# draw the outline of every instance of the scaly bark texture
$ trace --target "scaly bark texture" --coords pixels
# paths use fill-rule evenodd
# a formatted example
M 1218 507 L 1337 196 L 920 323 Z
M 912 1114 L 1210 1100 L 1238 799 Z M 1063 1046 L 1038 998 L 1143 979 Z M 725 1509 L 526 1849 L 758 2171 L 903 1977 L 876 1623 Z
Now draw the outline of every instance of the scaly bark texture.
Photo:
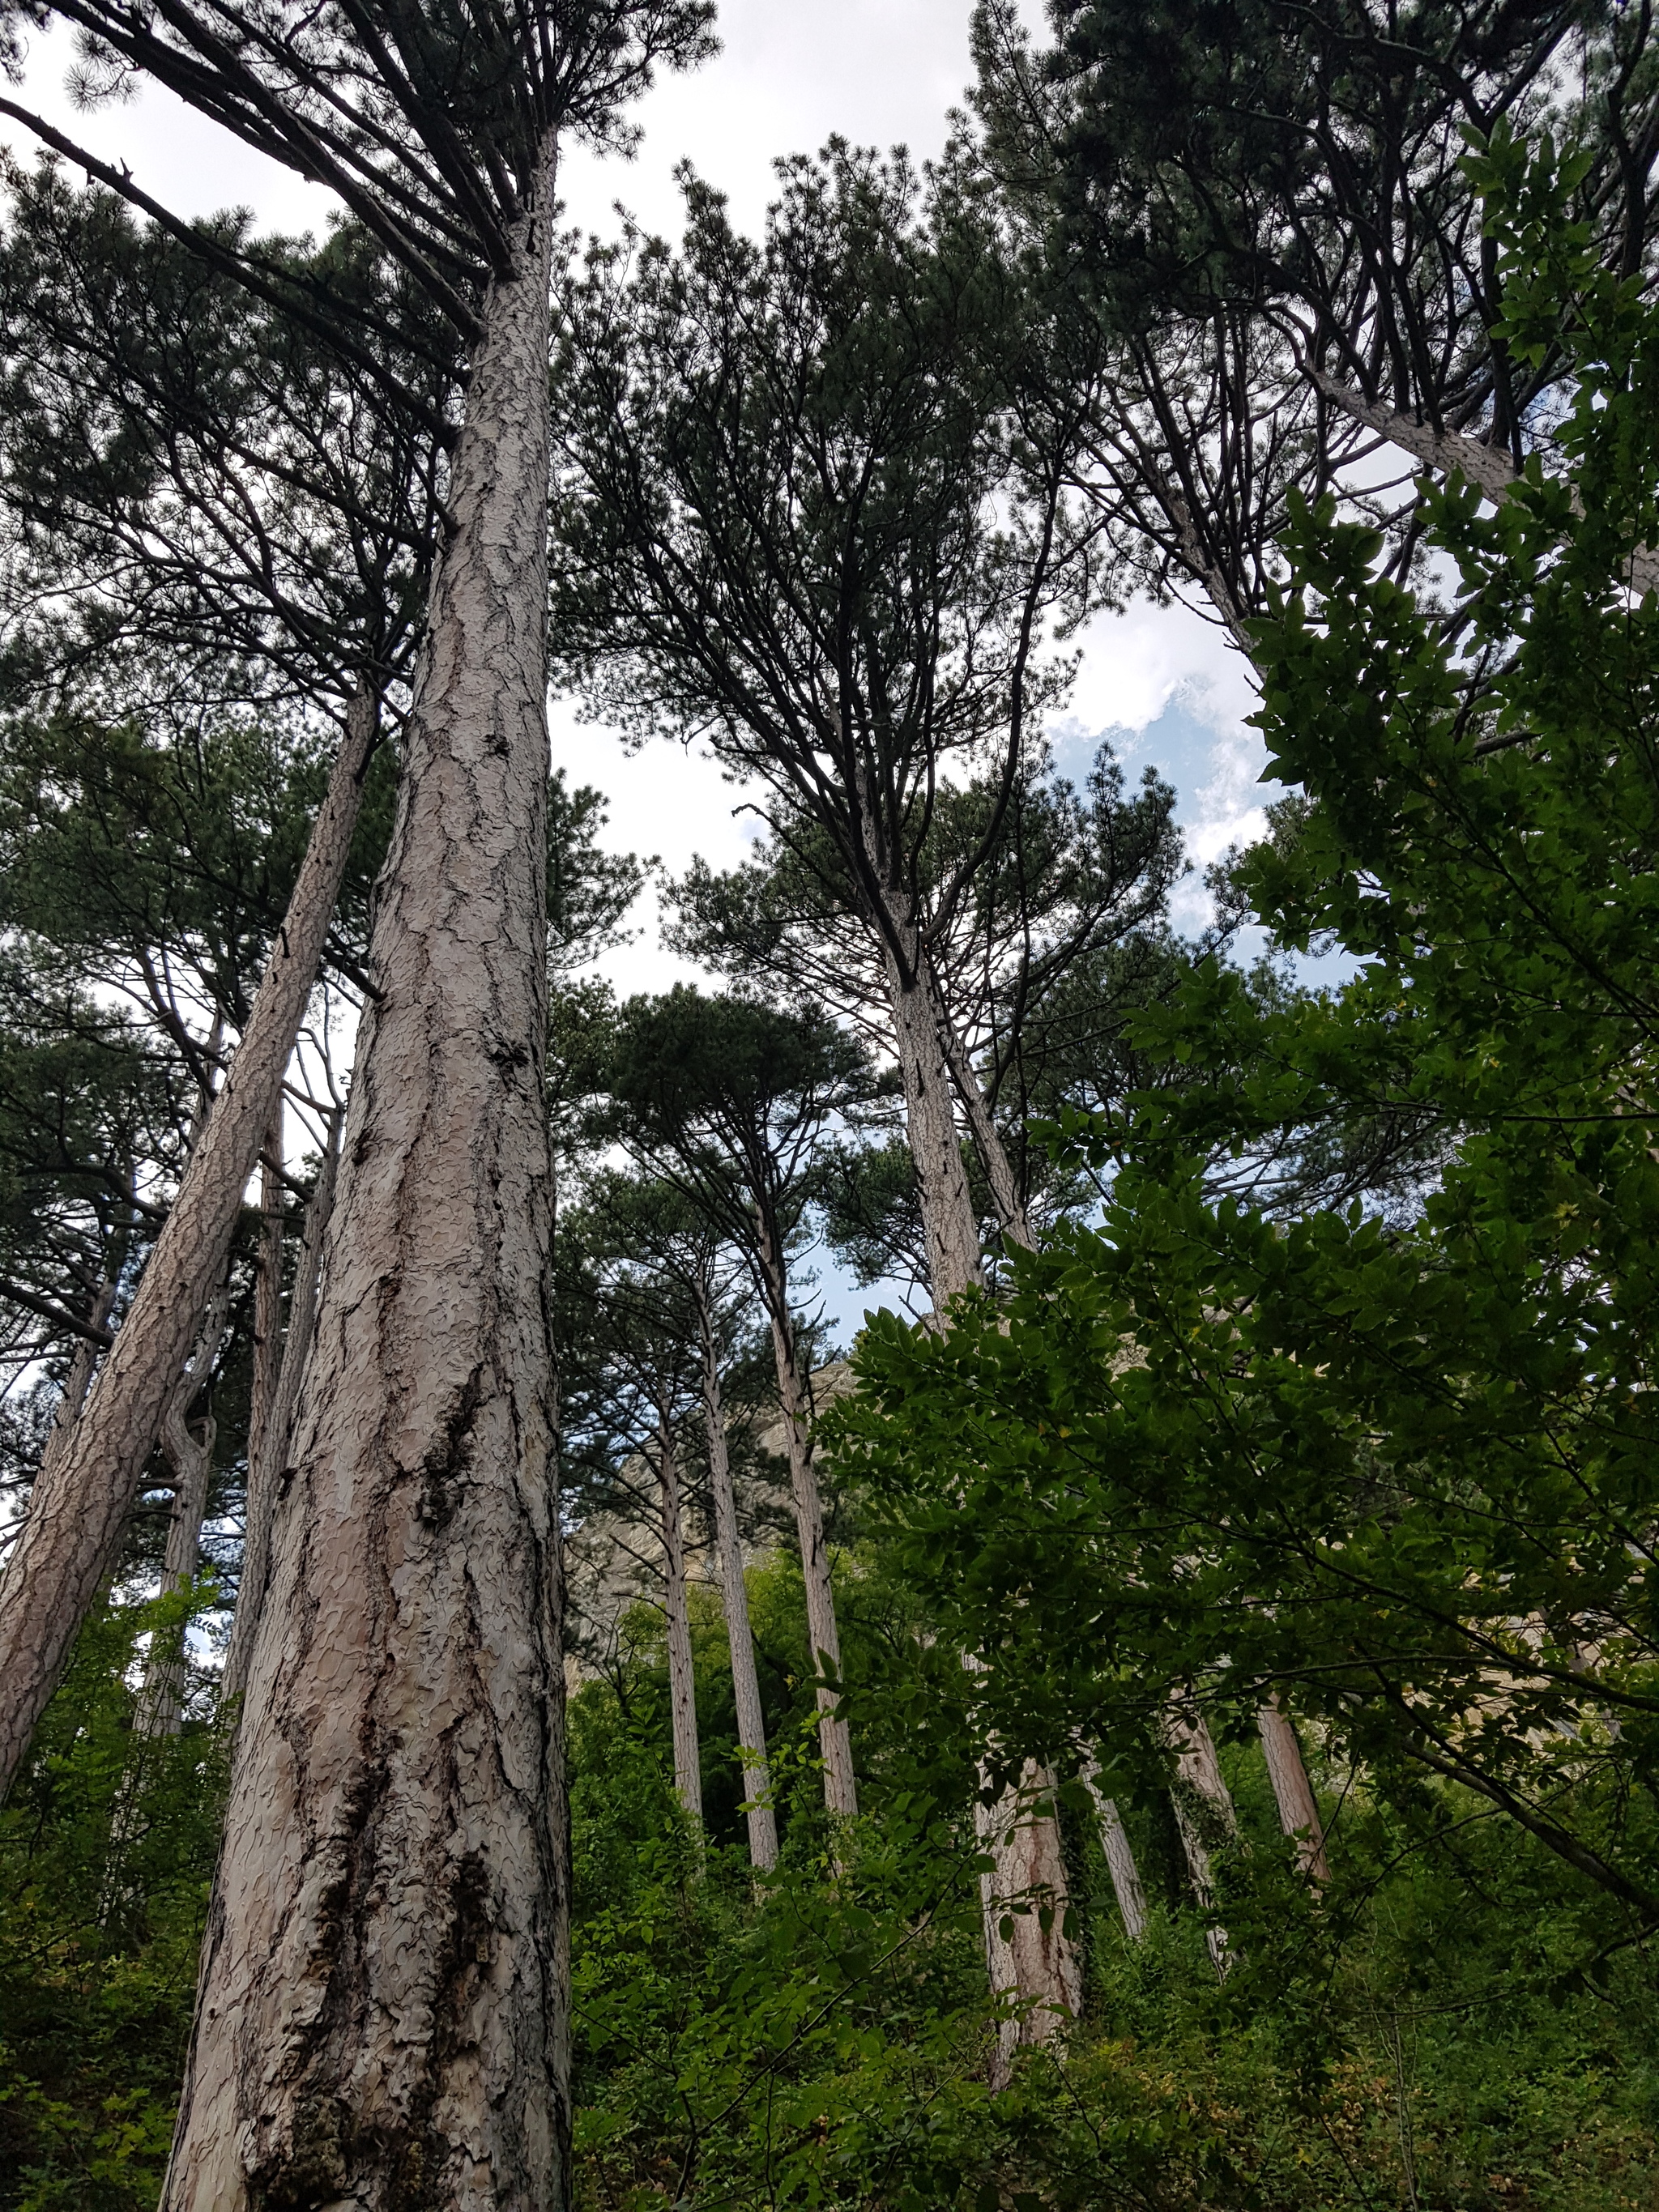
M 665 1563 L 666 1638 L 676 1791 L 687 1814 L 698 1824 L 702 1818 L 700 1750 L 696 1707 L 694 1667 L 689 1617 L 681 1491 L 672 1417 L 667 1404 L 659 1401 L 658 1407 L 657 1460 Z
M 723 1407 L 719 1358 L 707 1299 L 700 1294 L 702 1390 L 720 1583 L 729 1641 L 739 1744 L 742 1753 L 750 1863 L 763 1872 L 775 1869 L 779 1854 L 775 1814 L 770 1802 L 764 1724 L 747 1602 L 744 1564 Z
M 545 1112 L 545 526 L 550 253 L 555 202 L 550 140 L 532 205 L 485 298 L 405 743 L 404 772 L 370 948 L 375 993 L 363 1018 L 313 1342 L 273 1534 L 271 1570 L 252 1661 L 164 2212 L 345 2211 L 550 2212 L 568 2197 L 568 1948 L 558 1540 L 551 1450 L 552 1357 L 546 1298 L 552 1184 Z
M 193 1426 L 189 1419 L 191 1406 L 210 1383 L 229 1322 L 229 1285 L 227 1281 L 210 1300 L 195 1352 L 163 1415 L 161 1441 L 175 1482 L 158 1595 L 170 1595 L 183 1589 L 196 1574 L 210 1486 L 217 1424 L 209 1406 Z M 177 1735 L 181 1723 L 185 1667 L 185 1631 L 181 1628 L 155 1632 L 146 1661 L 143 1686 L 138 1703 L 136 1724 L 140 1734 L 153 1737 Z
M 816 1666 L 840 1680 L 842 1662 L 821 1499 L 811 1449 L 810 1426 L 790 1316 L 786 1267 L 775 1224 L 759 1208 L 757 1221 L 758 1255 L 775 1355 L 775 1364 L 803 1571 L 808 1631 Z M 848 1724 L 839 1715 L 837 1694 L 826 1686 L 817 1691 L 826 1808 L 833 1814 L 851 1817 L 857 1813 L 856 1782 Z
M 1283 1831 L 1296 1840 L 1297 1856 L 1304 1872 L 1320 1883 L 1329 1880 L 1322 1820 L 1293 1725 L 1276 1705 L 1263 1706 L 1258 1716 L 1259 1731 Z
M 1077 1952 L 1064 1927 L 1068 1893 L 1053 1804 L 1054 1778 L 1050 1771 L 1028 1759 L 1018 1790 L 1006 1793 L 994 1808 L 975 1802 L 976 1833 L 982 1850 L 994 1860 L 994 1869 L 980 1876 L 985 1942 L 992 1994 L 1013 1996 L 1023 2010 L 1000 2022 L 990 2069 L 993 2089 L 1006 2087 L 1015 2050 L 1040 2045 L 1049 2039 L 1081 2008 L 1082 1981 Z
M 1146 1903 L 1130 1841 L 1115 1801 L 1099 1789 L 1097 1765 L 1091 1759 L 1083 1767 L 1083 1777 L 1094 1807 L 1102 1846 L 1125 1931 L 1130 1942 L 1137 1944 L 1144 1938 L 1147 1920 Z
M 271 1526 L 277 1487 L 286 1464 L 296 1406 L 313 1334 L 321 1247 L 331 1210 L 337 1174 L 340 1130 L 337 1113 L 331 1118 L 318 1182 L 307 1209 L 287 1327 L 282 1339 L 276 1388 L 267 1419 L 257 1440 L 250 1439 L 243 1553 L 234 1612 L 220 1686 L 221 1706 L 242 1697 L 269 1576 Z
M 372 720 L 354 709 L 277 940 L 224 1085 L 193 1146 L 176 1195 L 126 1314 L 69 1440 L 37 1477 L 25 1525 L 0 1581 L 0 1796 L 3 1796 L 60 1674 L 81 1624 L 112 1565 L 147 1460 L 210 1295 L 223 1273 L 244 1189 L 268 1127 L 319 965 L 347 859 L 373 729 Z

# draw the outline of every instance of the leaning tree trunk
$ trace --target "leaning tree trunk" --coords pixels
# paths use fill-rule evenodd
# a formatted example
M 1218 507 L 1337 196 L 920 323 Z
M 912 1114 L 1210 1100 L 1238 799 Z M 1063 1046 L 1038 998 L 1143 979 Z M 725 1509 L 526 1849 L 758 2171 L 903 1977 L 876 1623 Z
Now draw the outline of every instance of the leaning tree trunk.
M 46 1437 L 37 1481 L 46 1480 L 70 1443 L 93 1379 L 100 1347 L 96 1337 L 89 1333 L 77 1340 Z M 94 1293 L 87 1319 L 88 1331 L 102 1332 L 107 1328 L 118 1290 L 118 1265 L 112 1267 Z
M 1097 1765 L 1091 1757 L 1085 1764 L 1081 1772 L 1096 1813 L 1098 1831 L 1117 1905 L 1129 1941 L 1138 1944 L 1145 1936 L 1148 1916 L 1145 1895 L 1130 1841 L 1115 1802 L 1100 1790 Z
M 729 1641 L 751 1863 L 763 1872 L 776 1867 L 778 1838 L 767 1762 L 765 1729 L 747 1601 L 744 1563 L 723 1407 L 718 1352 L 708 1298 L 700 1285 L 698 1296 L 702 1371 L 702 1400 L 721 1589 Z
M 1329 1880 L 1322 1821 L 1294 1726 L 1275 1704 L 1262 1707 L 1258 1715 L 1258 1727 L 1283 1831 L 1295 1841 L 1298 1862 L 1304 1872 L 1319 1883 Z
M 195 1352 L 163 1414 L 161 1441 L 175 1481 L 158 1595 L 172 1595 L 186 1587 L 196 1573 L 210 1486 L 216 1424 L 210 1407 L 194 1428 L 188 1419 L 191 1405 L 210 1385 L 227 1330 L 230 1303 L 228 1281 L 210 1299 Z M 137 1732 L 151 1738 L 178 1735 L 181 1725 L 185 1664 L 185 1629 L 180 1626 L 155 1631 L 147 1658 L 137 1717 Z
M 276 2205 L 538 2212 L 566 2201 L 568 2168 L 567 1854 L 563 1800 L 562 1674 L 548 1281 L 551 1172 L 545 1105 L 545 552 L 550 257 L 555 210 L 550 139 L 532 205 L 485 296 L 410 711 L 397 819 L 377 900 L 370 973 L 319 1297 L 249 1677 L 164 2212 L 252 2212 Z
M 821 1498 L 811 1452 L 810 1431 L 789 1306 L 787 1270 L 777 1224 L 767 1206 L 757 1199 L 755 1212 L 762 1291 L 769 1317 L 803 1571 L 808 1632 L 815 1670 L 840 1680 L 842 1662 Z M 832 1815 L 852 1817 L 857 1813 L 856 1782 L 848 1724 L 840 1715 L 837 1692 L 822 1683 L 817 1692 L 826 1808 Z
M 257 1439 L 250 1441 L 242 1560 L 230 1636 L 220 1685 L 221 1707 L 242 1697 L 269 1576 L 271 1526 L 277 1486 L 285 1467 L 297 1401 L 313 1333 L 321 1249 L 333 1202 L 339 1155 L 338 1110 L 330 1119 L 317 1184 L 307 1208 L 287 1328 L 282 1338 L 276 1385 L 267 1418 Z
M 1020 1192 L 1009 1157 L 977 1073 L 957 1030 L 930 963 L 928 979 L 935 1020 L 948 1067 L 966 1114 L 975 1148 L 988 1181 L 1004 1237 L 1029 1251 L 1035 1245 L 1025 1201 Z
M 683 1510 L 678 1462 L 670 1408 L 659 1398 L 657 1447 L 659 1486 L 665 1561 L 666 1638 L 676 1795 L 694 1824 L 702 1820 L 700 1748 L 696 1706 L 694 1666 L 689 1615 Z
M 205 1304 L 225 1267 L 245 1187 L 269 1124 L 319 965 L 346 862 L 374 731 L 373 702 L 354 705 L 282 928 L 226 1080 L 192 1149 L 178 1190 L 125 1316 L 70 1437 L 36 1481 L 23 1531 L 0 1579 L 0 1796 L 3 1796 L 64 1665 L 77 1631 L 112 1565 L 170 1395 L 192 1344 Z
M 1204 1911 L 1211 1911 L 1216 1903 L 1211 1850 L 1229 1841 L 1237 1833 L 1237 1814 L 1208 1727 L 1196 1707 L 1173 1701 L 1165 1716 L 1166 1737 L 1176 1753 L 1176 1775 L 1171 1801 L 1194 1896 Z M 1206 1930 L 1206 1944 L 1218 1974 L 1225 1975 L 1232 1958 L 1225 1929 L 1212 1923 Z

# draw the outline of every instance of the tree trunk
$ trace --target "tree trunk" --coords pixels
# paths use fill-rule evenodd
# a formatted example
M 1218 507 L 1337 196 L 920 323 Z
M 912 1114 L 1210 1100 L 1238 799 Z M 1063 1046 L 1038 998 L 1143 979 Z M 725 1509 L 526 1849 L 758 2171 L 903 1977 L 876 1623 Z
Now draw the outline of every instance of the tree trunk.
M 823 1515 L 789 1308 L 787 1272 L 777 1225 L 764 1204 L 757 1200 L 756 1216 L 762 1287 L 769 1316 L 803 1571 L 808 1631 L 815 1670 L 840 1680 L 842 1662 Z M 826 1807 L 832 1815 L 852 1817 L 857 1813 L 856 1784 L 848 1725 L 839 1715 L 837 1692 L 823 1684 L 817 1692 Z
M 284 1251 L 284 1188 L 280 1171 L 283 1161 L 283 1120 L 280 1103 L 268 1130 L 264 1148 L 260 1188 L 261 1234 L 254 1296 L 254 1338 L 246 1453 L 250 1473 L 256 1460 L 270 1450 L 270 1433 L 279 1383 L 283 1352 L 282 1298 Z
M 976 1072 L 957 1032 L 930 966 L 929 982 L 938 1030 L 955 1086 L 966 1113 L 975 1148 L 989 1183 L 1004 1237 L 1030 1251 L 1035 1246 L 1025 1202 L 1019 1191 L 1011 1161 Z
M 668 1406 L 658 1400 L 658 1471 L 665 1563 L 666 1638 L 676 1792 L 688 1816 L 698 1824 L 702 1818 L 700 1749 L 696 1707 L 694 1665 L 689 1617 L 681 1492 L 674 1437 Z
M 217 1425 L 210 1408 L 194 1429 L 189 1422 L 190 1408 L 210 1382 L 228 1323 L 229 1285 L 227 1281 L 210 1300 L 191 1362 L 179 1379 L 162 1419 L 161 1441 L 175 1482 L 158 1595 L 172 1595 L 185 1588 L 194 1577 L 199 1561 L 201 1533 L 209 1498 Z M 155 1631 L 147 1658 L 136 1724 L 140 1734 L 151 1738 L 178 1735 L 181 1724 L 185 1668 L 185 1628 Z
M 889 944 L 884 943 L 895 1037 L 906 1098 L 906 1131 L 918 1176 L 936 1308 L 944 1309 L 951 1297 L 985 1285 L 978 1231 L 953 1115 L 949 1026 L 907 908 L 894 912 L 895 929 L 911 944 L 910 981 Z M 1011 1792 L 995 1808 L 981 1808 L 981 1841 L 995 1864 L 981 1882 L 982 1898 L 1018 1895 L 1031 1885 L 1035 1869 L 1055 1900 L 1051 1929 L 1038 1942 L 1018 1920 L 1013 1946 L 1005 1945 L 996 1929 L 1001 1915 L 985 1904 L 987 1965 L 994 1992 L 1013 1987 L 1028 2010 L 1023 2019 L 1004 2024 L 993 2077 L 1004 2080 L 1014 2044 L 1043 2040 L 1063 2013 L 1076 2013 L 1080 1990 L 1080 1968 L 1063 1923 L 1068 1895 L 1057 1820 L 1052 1808 L 1053 1777 L 1035 1768 L 1048 1796 L 1034 1806 Z M 966 1079 L 984 1104 L 970 1067 Z
M 1310 368 L 1310 380 L 1329 399 L 1348 414 L 1426 465 L 1445 474 L 1461 473 L 1495 505 L 1502 505 L 1512 494 L 1521 475 L 1508 451 L 1457 431 L 1439 432 L 1408 415 L 1371 400 L 1322 368 Z M 1631 556 L 1629 581 L 1639 597 L 1659 588 L 1659 549 L 1644 544 Z M 1575 514 L 1583 514 L 1582 501 L 1576 485 L 1567 487 Z
M 373 734 L 373 706 L 360 698 L 354 706 L 287 913 L 229 1073 L 198 1139 L 131 1305 L 70 1440 L 36 1481 L 24 1528 L 0 1579 L 0 1796 L 3 1796 L 64 1665 L 77 1631 L 114 1560 L 144 1466 L 210 1295 L 225 1267 L 244 1189 L 268 1126 L 318 968 L 346 861 Z
M 893 925 L 909 949 L 908 973 L 885 938 L 883 944 L 895 1045 L 906 1102 L 906 1137 L 916 1170 L 934 1304 L 942 1310 L 953 1296 L 985 1285 L 978 1231 L 952 1106 L 952 1080 L 921 950 L 907 908 L 894 896 Z
M 318 1279 L 323 1242 L 332 1206 L 338 1165 L 340 1124 L 337 1110 L 330 1120 L 316 1188 L 307 1205 L 287 1328 L 283 1338 L 276 1388 L 267 1423 L 257 1444 L 250 1444 L 243 1553 L 231 1632 L 220 1686 L 221 1706 L 242 1696 L 269 1577 L 272 1521 L 277 1490 L 286 1467 L 296 1406 L 314 1331 Z
M 1137 1944 L 1144 1938 L 1147 1920 L 1147 1906 L 1130 1842 L 1115 1801 L 1104 1795 L 1099 1788 L 1097 1765 L 1091 1758 L 1081 1771 L 1096 1812 L 1098 1831 L 1117 1905 L 1129 1941 Z
M 77 1340 L 43 1449 L 39 1480 L 46 1480 L 61 1458 L 72 1437 L 89 1390 L 100 1347 L 92 1337 L 82 1337 Z M 100 1330 L 107 1327 L 118 1291 L 118 1265 L 99 1286 L 87 1316 L 89 1328 Z
M 406 738 L 398 814 L 377 902 L 371 969 L 319 1301 L 252 1661 L 164 2212 L 252 2212 L 277 2206 L 548 2212 L 568 2194 L 568 1895 L 558 1539 L 550 1428 L 552 1370 L 548 1284 L 551 1173 L 545 1106 L 545 556 L 550 255 L 556 205 L 550 139 L 533 200 L 484 299 Z
M 1165 1717 L 1169 1739 L 1176 1753 L 1176 1781 L 1171 1801 L 1195 1898 L 1206 1912 L 1213 1907 L 1215 1898 L 1211 1851 L 1237 1833 L 1237 1815 L 1208 1728 L 1198 1711 L 1172 1703 Z M 1212 1924 L 1206 1931 L 1206 1944 L 1218 1974 L 1224 1975 L 1232 1959 L 1225 1929 Z
M 1069 1896 L 1053 1801 L 1054 1777 L 1048 1769 L 1027 1759 L 1018 1790 L 1006 1792 L 994 1808 L 975 1800 L 975 1834 L 994 1866 L 980 1875 L 984 1936 L 992 1995 L 1013 1996 L 1022 2009 L 999 2023 L 991 2069 L 991 2087 L 999 2090 L 1007 2085 L 1016 2049 L 1041 2045 L 1081 2010 L 1081 1972 L 1075 1947 L 1063 1926 Z M 1030 1909 L 1010 1911 L 1016 1903 Z
M 755 1868 L 768 1872 L 777 1865 L 778 1841 L 775 1809 L 770 1802 L 765 1731 L 747 1603 L 743 1557 L 723 1409 L 718 1353 L 708 1298 L 699 1285 L 703 1407 L 721 1589 L 730 1647 L 735 1704 L 744 1776 L 750 1855 Z
M 1274 1704 L 1262 1707 L 1258 1716 L 1259 1730 L 1283 1832 L 1295 1839 L 1298 1860 L 1304 1874 L 1322 1883 L 1330 1879 L 1322 1822 L 1294 1726 Z

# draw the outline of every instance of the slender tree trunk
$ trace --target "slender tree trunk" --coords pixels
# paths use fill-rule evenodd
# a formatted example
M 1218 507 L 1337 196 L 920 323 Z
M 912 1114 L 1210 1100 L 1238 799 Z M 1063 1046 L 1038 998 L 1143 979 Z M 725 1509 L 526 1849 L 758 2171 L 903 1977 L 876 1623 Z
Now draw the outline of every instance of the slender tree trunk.
M 709 1303 L 704 1286 L 698 1285 L 702 1360 L 702 1391 L 721 1589 L 730 1647 L 735 1704 L 743 1766 L 750 1855 L 755 1868 L 768 1872 L 777 1865 L 778 1840 L 775 1810 L 770 1802 L 765 1730 L 747 1602 L 744 1562 L 723 1409 L 719 1358 Z
M 1012 1996 L 1023 2006 L 1020 2014 L 1000 2021 L 990 2071 L 993 2089 L 1006 2087 L 1016 2049 L 1043 2044 L 1081 2009 L 1081 1972 L 1076 1950 L 1063 1925 L 1069 1897 L 1053 1802 L 1054 1778 L 1050 1771 L 1028 1759 L 1018 1790 L 1006 1793 L 994 1807 L 975 1801 L 975 1833 L 994 1865 L 980 1877 L 985 1942 L 992 1994 Z
M 1194 1895 L 1206 1911 L 1213 1906 L 1215 1896 L 1211 1850 L 1237 1833 L 1237 1816 L 1208 1727 L 1196 1710 L 1172 1703 L 1165 1717 L 1169 1740 L 1176 1754 L 1176 1781 L 1171 1801 Z M 1206 1943 L 1218 1974 L 1224 1975 L 1232 1958 L 1225 1929 L 1212 1925 L 1206 1930 Z
M 85 1336 L 77 1340 L 45 1443 L 38 1480 L 47 1479 L 67 1448 L 85 1402 L 94 1372 L 100 1347 L 94 1340 Z M 108 1325 L 118 1289 L 118 1265 L 100 1285 L 88 1310 L 88 1321 L 91 1328 L 100 1329 Z
M 193 1428 L 189 1419 L 191 1407 L 210 1384 L 228 1328 L 230 1296 L 228 1281 L 210 1299 L 192 1360 L 179 1382 L 163 1416 L 161 1441 L 175 1482 L 158 1595 L 173 1595 L 193 1578 L 199 1562 L 201 1534 L 210 1495 L 216 1424 L 210 1407 Z M 150 1738 L 178 1735 L 181 1724 L 185 1668 L 185 1630 L 157 1630 L 152 1638 L 136 1721 L 139 1733 Z
M 568 2194 L 568 1931 L 558 1531 L 551 1450 L 552 1364 L 548 1291 L 551 1171 L 545 1108 L 545 557 L 550 253 L 556 209 L 550 139 L 532 205 L 485 297 L 406 737 L 398 810 L 378 898 L 370 960 L 375 990 L 362 1022 L 312 1346 L 273 1534 L 270 1574 L 255 1639 L 164 2212 L 256 2212 L 280 2206 L 550 2212 Z
M 1259 1730 L 1283 1832 L 1295 1839 L 1298 1860 L 1304 1873 L 1319 1883 L 1329 1880 L 1322 1825 L 1294 1726 L 1275 1704 L 1262 1707 L 1258 1716 Z
M 61 1673 L 79 1627 L 112 1565 L 168 1398 L 193 1341 L 206 1301 L 225 1267 L 244 1189 L 267 1128 L 319 965 L 348 854 L 373 733 L 373 708 L 356 702 L 284 921 L 225 1084 L 193 1147 L 173 1206 L 70 1439 L 36 1482 L 24 1528 L 0 1579 L 0 1796 L 3 1796 Z
M 762 1288 L 769 1316 L 803 1571 L 808 1629 L 815 1668 L 840 1680 L 842 1662 L 821 1499 L 811 1452 L 809 1426 L 789 1309 L 787 1270 L 776 1224 L 763 1204 L 757 1201 L 756 1217 Z M 839 1714 L 836 1692 L 822 1685 L 817 1692 L 826 1808 L 832 1814 L 850 1817 L 857 1813 L 856 1782 L 848 1725 Z
M 985 1284 L 977 1226 L 954 1115 L 951 1074 L 936 1018 L 934 998 L 915 931 L 896 895 L 894 926 L 912 950 L 908 975 L 885 939 L 883 945 L 896 1051 L 906 1101 L 906 1135 L 917 1174 L 933 1300 L 941 1310 L 955 1295 Z
M 1148 1917 L 1146 1899 L 1130 1842 L 1115 1801 L 1103 1793 L 1098 1785 L 1098 1769 L 1091 1758 L 1081 1770 L 1095 1809 L 1101 1843 L 1125 1932 L 1132 1943 L 1139 1943 L 1144 1937 Z
M 1029 1251 L 1035 1245 L 1024 1199 L 1019 1191 L 1010 1158 L 977 1074 L 946 1006 L 929 963 L 928 980 L 938 1030 L 955 1086 L 967 1115 L 975 1148 L 990 1185 L 1003 1236 Z
M 954 1295 L 985 1285 L 978 1231 L 955 1123 L 948 1024 L 908 911 L 895 901 L 894 927 L 910 945 L 909 979 L 885 939 L 884 945 L 895 1039 L 906 1098 L 906 1128 L 921 1192 L 935 1305 L 942 1310 Z M 1063 2013 L 1076 2013 L 1081 1985 L 1080 1968 L 1064 1923 L 1068 1894 L 1059 1827 L 1052 1806 L 1054 1777 L 1045 1769 L 1033 1769 L 1034 1786 L 1044 1793 L 1035 1803 L 1012 1792 L 994 1808 L 980 1808 L 981 1842 L 995 1863 L 981 1882 L 983 1899 L 1018 1895 L 1037 1880 L 1055 1900 L 1050 1929 L 1039 1942 L 1017 1922 L 1015 1943 L 1006 1947 L 997 1931 L 1001 1915 L 986 1903 L 985 1921 L 988 1966 L 993 1993 L 1014 1987 L 1028 2011 L 1001 2030 L 993 2078 L 1006 2078 L 1009 2052 L 1016 2043 L 1042 2041 Z M 984 1106 L 970 1067 L 966 1079 Z
M 250 1468 L 259 1455 L 268 1454 L 283 1354 L 282 1298 L 284 1248 L 284 1188 L 282 1177 L 283 1120 L 279 1103 L 264 1145 L 260 1186 L 261 1235 L 254 1294 L 254 1339 L 246 1453 Z
M 666 1638 L 676 1792 L 687 1814 L 698 1824 L 702 1818 L 700 1748 L 696 1706 L 694 1664 L 690 1626 L 681 1492 L 677 1454 L 669 1407 L 658 1399 L 658 1472 L 665 1563 Z
M 277 1383 L 270 1414 L 257 1449 L 251 1445 L 244 1521 L 244 1547 L 234 1612 L 220 1688 L 222 1705 L 242 1696 L 269 1577 L 272 1522 L 277 1490 L 287 1463 L 295 1409 L 313 1336 L 321 1249 L 333 1203 L 338 1165 L 340 1124 L 337 1111 L 330 1120 L 317 1184 L 307 1209 L 287 1328 L 282 1340 Z

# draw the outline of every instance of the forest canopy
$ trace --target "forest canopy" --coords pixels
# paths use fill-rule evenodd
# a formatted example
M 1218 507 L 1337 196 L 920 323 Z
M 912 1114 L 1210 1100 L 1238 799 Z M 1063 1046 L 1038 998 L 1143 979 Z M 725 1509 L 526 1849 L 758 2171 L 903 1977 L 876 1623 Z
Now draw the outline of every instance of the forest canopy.
M 931 162 L 844 136 L 783 159 L 756 228 L 686 163 L 678 235 L 561 228 L 565 150 L 627 145 L 653 79 L 713 64 L 720 25 L 702 0 L 286 9 L 66 1 L 11 15 L 3 115 L 39 143 L 0 183 L 0 2209 L 101 2212 L 1620 2212 L 1659 2203 L 1658 1273 L 1659 61 L 1647 7 L 1536 0 L 1051 0 L 1042 28 L 1005 0 L 972 13 L 972 82 Z M 1072 714 L 1080 670 L 1163 609 L 1213 625 L 1273 800 L 1204 868 L 1179 784 Z M 175 211 L 99 149 L 99 101 L 148 82 L 335 198 L 325 242 Z M 555 700 L 628 752 L 678 746 L 746 811 L 744 857 L 663 865 L 560 751 Z M 24 28 L 59 17 L 75 33 L 82 143 L 25 105 Z

